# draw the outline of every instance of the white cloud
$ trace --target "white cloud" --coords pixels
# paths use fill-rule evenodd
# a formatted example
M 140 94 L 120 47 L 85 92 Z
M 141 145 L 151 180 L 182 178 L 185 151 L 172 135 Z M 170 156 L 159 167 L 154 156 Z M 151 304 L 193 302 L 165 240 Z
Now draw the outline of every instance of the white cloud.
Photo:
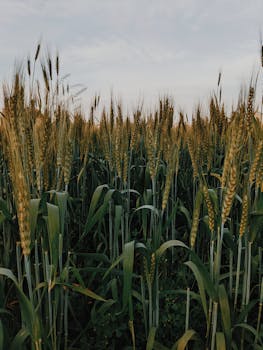
M 89 44 L 78 44 L 68 45 L 62 52 L 67 62 L 72 61 L 86 65 L 92 64 L 97 65 L 111 65 L 113 64 L 120 65 L 153 64 L 167 64 L 184 58 L 186 54 L 184 51 L 180 51 L 175 48 L 169 48 L 151 44 L 145 47 L 142 45 L 132 41 L 119 37 L 114 37 L 106 41 L 93 42 Z
M 0 15 L 1 25 L 4 26 L 2 25 L 10 24 L 17 20 L 27 17 L 33 16 L 39 13 L 39 7 L 41 2 L 37 3 L 32 0 L 21 1 L 17 0 L 1 0 L 0 5 Z

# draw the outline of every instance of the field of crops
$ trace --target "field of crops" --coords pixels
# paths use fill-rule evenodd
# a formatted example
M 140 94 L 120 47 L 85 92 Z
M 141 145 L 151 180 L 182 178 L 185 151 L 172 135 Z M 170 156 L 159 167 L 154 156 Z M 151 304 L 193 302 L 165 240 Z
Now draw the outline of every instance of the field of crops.
M 95 97 L 87 117 L 71 109 L 72 94 L 60 75 L 59 58 L 47 58 L 46 63 L 39 64 L 39 45 L 34 58 L 28 61 L 23 72 L 18 70 L 10 86 L 4 85 L 4 98 L 0 121 L 0 349 L 69 349 L 157 349 L 164 350 L 203 349 L 222 350 L 226 349 L 243 350 L 263 348 L 262 304 L 263 300 L 263 124 L 255 115 L 255 86 L 251 85 L 239 98 L 231 113 L 226 114 L 221 97 L 220 75 L 216 92 L 210 96 L 209 115 L 204 115 L 198 107 L 190 124 L 183 113 L 176 114 L 172 102 L 166 97 L 159 101 L 159 107 L 148 114 L 140 107 L 127 117 L 121 104 L 113 102 L 99 113 L 100 104 L 99 97 Z M 35 73 L 37 66 L 41 68 L 41 80 Z

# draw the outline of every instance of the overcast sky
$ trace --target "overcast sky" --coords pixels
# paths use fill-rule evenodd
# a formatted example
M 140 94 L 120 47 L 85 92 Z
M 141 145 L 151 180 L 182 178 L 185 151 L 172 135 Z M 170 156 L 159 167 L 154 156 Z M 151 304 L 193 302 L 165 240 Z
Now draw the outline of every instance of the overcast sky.
M 260 67 L 260 35 L 263 25 L 263 0 L 110 0 L 0 0 L 0 80 L 9 79 L 15 60 L 26 59 L 28 54 L 34 55 L 37 43 L 41 37 L 43 47 L 49 47 L 49 51 L 55 55 L 57 49 L 61 55 L 62 74 L 71 73 L 70 84 L 81 83 L 89 88 L 83 97 L 86 101 L 97 92 L 106 102 L 112 90 L 116 98 L 122 98 L 123 104 L 131 107 L 143 99 L 146 106 L 156 102 L 159 96 L 169 94 L 174 100 L 177 111 L 182 108 L 190 114 L 193 107 L 200 102 L 203 106 L 207 105 L 209 94 L 216 88 L 219 69 L 222 70 L 223 96 L 229 107 L 236 100 L 241 85 L 248 84 L 252 74 L 256 75 Z M 263 88 L 260 82 L 259 89 Z

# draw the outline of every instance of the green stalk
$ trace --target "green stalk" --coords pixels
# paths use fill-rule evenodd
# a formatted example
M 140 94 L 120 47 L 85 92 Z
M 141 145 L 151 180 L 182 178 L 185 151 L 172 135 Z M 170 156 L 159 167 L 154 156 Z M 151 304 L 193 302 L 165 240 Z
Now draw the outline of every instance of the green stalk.
M 31 277 L 32 277 L 31 273 L 30 256 L 24 255 L 24 261 L 26 276 L 28 286 L 29 296 L 30 300 L 33 306 L 33 295 L 32 282 Z
M 63 324 L 64 312 L 63 308 L 64 300 L 64 294 L 63 289 L 61 286 L 60 293 L 60 309 L 59 328 L 57 332 L 56 332 L 58 336 L 58 340 L 57 344 L 58 349 L 60 349 L 61 339 L 62 334 L 63 330 Z M 62 255 L 63 253 L 63 238 L 62 234 L 59 234 L 59 268 L 60 276 L 61 278 L 63 267 Z M 54 319 L 56 319 L 55 317 Z
M 216 331 L 217 329 L 217 320 L 218 308 L 218 304 L 217 302 L 213 302 L 213 307 L 212 324 L 212 333 L 211 346 L 211 350 L 214 350 L 215 348 Z
M 260 293 L 262 289 L 261 289 L 262 273 L 262 248 L 260 247 L 258 248 L 259 264 L 259 283 L 258 281 L 259 285 L 259 296 L 260 294 Z
M 248 267 L 247 280 L 246 287 L 247 285 L 246 294 L 246 305 L 248 305 L 250 298 L 250 292 L 251 276 L 251 255 L 252 243 L 250 240 L 248 243 Z
M 172 223 L 172 240 L 175 240 L 175 232 L 176 234 L 175 227 L 175 221 L 173 218 Z M 175 250 L 173 246 L 172 248 L 172 252 L 171 250 L 172 258 L 172 263 L 176 262 L 175 261 L 175 252 L 174 254 Z
M 158 264 L 156 264 L 155 281 L 155 313 L 155 325 L 157 329 L 159 325 L 159 279 L 158 268 Z
M 148 330 L 147 325 L 148 327 L 147 323 L 146 306 L 145 290 L 145 286 L 143 276 L 140 276 L 140 285 L 141 289 L 142 305 L 144 321 L 145 335 L 147 339 L 147 328 Z
M 125 230 L 126 242 L 129 242 L 131 238 L 130 237 L 129 223 L 130 211 L 130 188 L 131 176 L 130 172 L 132 161 L 132 148 L 130 151 L 128 167 L 127 181 L 126 185 L 127 193 L 127 210 L 125 214 Z
M 51 335 L 52 337 L 52 328 L 53 320 L 52 322 L 53 316 L 52 309 L 51 290 L 51 284 L 52 286 L 51 277 L 51 267 L 49 263 L 48 252 L 45 252 L 45 265 L 46 275 L 47 279 L 46 282 L 48 286 L 48 312 L 49 318 L 48 316 L 49 324 L 49 332 Z
M 44 281 L 47 281 L 47 277 L 45 265 L 45 255 L 44 246 L 43 237 L 41 237 L 41 251 L 43 266 L 43 273 Z
M 59 191 L 58 185 L 59 187 L 60 173 L 60 167 L 57 167 L 56 177 L 57 175 L 56 182 L 57 185 L 56 186 L 57 191 Z
M 214 269 L 213 271 L 214 263 L 214 241 L 212 238 L 210 241 L 210 275 L 212 282 L 214 278 Z
M 122 253 L 124 250 L 124 246 L 126 242 L 125 241 L 125 237 L 124 222 L 124 215 L 122 210 L 121 217 L 121 230 L 122 246 Z
M 153 212 L 151 212 L 151 228 L 152 234 L 154 245 L 154 249 L 156 249 L 157 248 L 156 243 L 156 238 L 157 240 L 156 233 L 156 220 L 155 216 Z M 156 208 L 156 180 L 154 176 L 152 179 L 152 193 L 153 203 L 153 207 Z
M 42 340 L 40 339 L 38 340 L 37 340 L 34 342 L 35 350 L 41 350 L 42 348 Z
M 214 258 L 215 242 L 213 238 L 213 236 L 211 240 L 210 238 L 210 273 L 211 281 L 214 281 L 214 274 L 215 276 L 214 267 Z M 212 316 L 213 304 L 212 298 L 209 298 L 209 306 L 207 324 L 207 326 L 206 337 L 208 343 L 209 336 L 211 329 Z M 217 256 L 216 257 L 217 259 Z
M 240 272 L 241 259 L 242 247 L 242 237 L 239 236 L 238 245 L 238 254 L 237 265 L 236 278 L 235 289 L 234 306 L 234 310 L 236 310 L 237 304 L 238 292 L 239 288 Z
M 244 247 L 245 252 L 244 267 L 244 271 L 242 291 L 242 310 L 243 310 L 246 304 L 246 298 L 247 288 L 246 288 L 248 273 L 248 251 L 247 238 L 246 236 L 245 243 L 245 249 Z
M 221 261 L 222 247 L 224 231 L 224 225 L 225 224 L 221 223 L 221 231 L 219 227 L 218 229 L 217 240 L 217 252 L 216 256 L 215 277 L 215 285 L 217 289 L 219 285 L 220 272 L 221 268 Z M 215 346 L 216 333 L 217 329 L 217 325 L 218 307 L 218 302 L 213 301 L 212 321 L 212 333 L 211 346 L 211 350 L 214 350 Z
M 224 225 L 222 222 L 221 227 L 221 232 L 219 228 L 218 227 L 217 242 L 217 251 L 216 256 L 215 273 L 215 282 L 217 288 L 219 284 L 220 271 L 221 269 L 221 260 L 222 246 L 224 231 Z
M 150 281 L 147 282 L 148 288 L 149 305 L 148 316 L 149 314 L 149 331 L 153 325 L 153 308 L 152 291 L 152 286 L 150 282 Z
M 258 312 L 257 323 L 256 334 L 254 342 L 254 346 L 256 344 L 260 333 L 261 323 L 262 310 L 263 300 L 263 278 L 262 278 L 260 286 L 260 296 Z
M 35 245 L 34 249 L 35 253 L 35 273 L 36 287 L 38 287 L 40 283 L 40 279 L 39 262 L 38 247 L 37 240 L 35 240 Z M 39 288 L 37 288 L 37 294 L 38 304 L 40 308 L 41 306 L 41 297 Z
M 169 199 L 167 202 L 165 214 L 165 218 L 166 222 L 168 222 L 169 214 Z M 165 234 L 165 238 L 167 242 L 169 239 L 169 227 L 167 226 Z M 173 258 L 173 254 L 174 256 L 173 252 L 173 248 L 172 251 L 172 260 Z M 162 217 L 161 221 L 162 223 L 163 215 L 163 211 L 162 213 Z
M 55 303 L 56 302 L 53 302 L 54 306 L 53 309 L 53 313 L 52 318 L 54 321 L 53 320 L 52 333 L 52 339 L 53 343 L 52 345 L 54 350 L 56 349 L 60 349 L 58 347 L 58 342 L 57 338 L 58 334 L 57 329 L 57 325 L 56 321 L 57 317 L 57 309 Z
M 175 175 L 175 179 L 172 183 L 173 188 L 172 189 L 172 194 L 173 198 L 172 199 L 172 203 L 176 203 L 177 193 L 177 172 Z M 172 235 L 172 240 L 176 239 L 175 238 L 175 232 L 176 234 L 175 225 L 175 217 L 173 217 L 172 220 L 172 225 L 171 229 Z M 174 247 L 172 247 L 172 262 L 173 264 L 175 260 Z M 173 211 L 173 208 L 172 209 Z
M 185 327 L 185 332 L 189 329 L 189 325 L 190 309 L 190 289 L 191 288 L 187 287 L 187 294 L 186 309 Z
M 248 275 L 248 271 L 249 267 L 248 266 L 248 262 L 249 258 L 248 257 L 249 253 L 248 252 L 249 248 L 248 247 L 248 242 L 247 237 L 246 235 L 245 244 L 245 253 L 244 272 L 243 282 L 242 299 L 242 310 L 245 308 L 247 296 L 247 291 Z M 241 340 L 241 346 L 240 344 L 241 350 L 245 349 L 244 348 L 244 345 L 245 329 L 242 329 Z M 245 324 L 247 321 L 247 314 L 245 318 Z
M 120 255 L 119 252 L 119 245 L 118 232 L 119 234 L 118 230 L 116 233 L 114 230 L 114 259 L 115 259 Z
M 233 283 L 233 252 L 230 248 L 229 255 L 229 294 L 231 299 L 232 299 Z
M 22 243 L 18 242 L 16 244 L 16 261 L 17 265 L 18 281 L 20 286 L 22 286 L 22 275 L 21 258 L 21 244 Z
M 2 225 L 3 244 L 4 248 L 5 247 L 4 251 L 3 260 L 5 266 L 9 266 L 10 259 L 10 255 L 9 252 L 11 248 L 11 239 L 12 235 L 10 233 L 10 228 L 9 230 L 7 226 L 6 228 L 5 222 L 3 222 Z
M 68 346 L 68 307 L 69 291 L 67 288 L 65 292 L 64 305 L 64 350 L 67 350 Z M 68 252 L 67 262 L 66 265 L 65 270 L 66 268 L 66 273 L 65 282 L 68 283 L 69 279 L 69 268 L 70 252 Z
M 110 199 L 109 204 L 109 247 L 110 259 L 111 263 L 113 259 L 113 232 L 112 217 L 111 212 L 112 214 L 112 202 Z
M 213 306 L 213 302 L 212 298 L 209 298 L 209 303 L 208 318 L 207 323 L 206 340 L 207 344 L 209 341 L 209 337 L 211 329 L 212 315 Z
M 63 265 L 62 257 L 63 249 L 63 238 L 62 234 L 59 234 L 59 258 L 58 256 L 59 262 L 59 270 L 60 274 L 62 273 Z

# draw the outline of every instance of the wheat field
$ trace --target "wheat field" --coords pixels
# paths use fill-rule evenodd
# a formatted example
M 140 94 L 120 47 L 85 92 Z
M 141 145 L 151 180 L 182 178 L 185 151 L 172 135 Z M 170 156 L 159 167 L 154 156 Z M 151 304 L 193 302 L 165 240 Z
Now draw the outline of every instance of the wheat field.
M 210 96 L 209 114 L 205 115 L 198 106 L 190 123 L 183 112 L 177 113 L 170 99 L 165 97 L 159 101 L 159 107 L 147 114 L 140 106 L 129 116 L 124 114 L 122 104 L 112 101 L 109 107 L 105 106 L 99 116 L 100 97 L 95 96 L 89 112 L 85 115 L 71 109 L 72 95 L 60 74 L 60 61 L 58 56 L 40 60 L 41 48 L 39 44 L 32 60 L 28 59 L 23 69 L 16 70 L 12 83 L 3 85 L 3 105 L 0 122 L 0 349 L 141 349 L 180 350 L 187 349 L 241 349 L 263 349 L 262 305 L 263 299 L 263 123 L 256 115 L 255 96 L 256 86 L 252 84 L 240 94 L 231 112 L 226 112 L 221 96 L 221 85 L 219 76 L 217 91 Z M 42 75 L 37 75 L 37 66 Z

